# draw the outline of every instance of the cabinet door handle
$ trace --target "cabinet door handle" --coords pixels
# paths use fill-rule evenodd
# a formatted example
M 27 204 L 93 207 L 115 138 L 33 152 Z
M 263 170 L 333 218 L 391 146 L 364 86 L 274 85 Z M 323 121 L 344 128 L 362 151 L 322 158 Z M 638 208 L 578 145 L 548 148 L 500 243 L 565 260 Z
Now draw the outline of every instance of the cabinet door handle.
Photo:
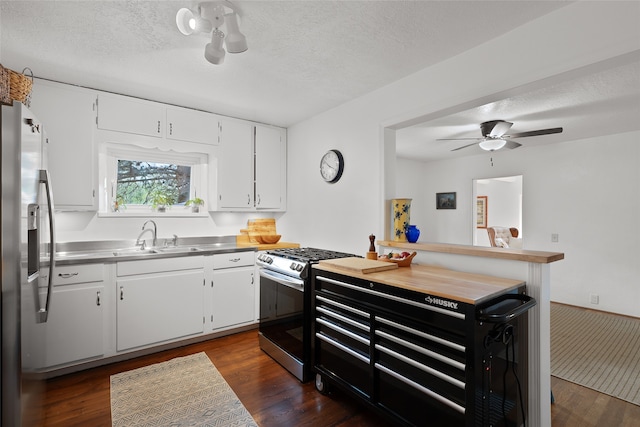
M 170 130 L 169 134 L 172 135 L 172 124 L 171 122 L 169 127 L 170 129 L 168 130 Z
M 120 288 L 120 300 L 123 300 L 124 298 L 124 291 L 122 285 Z
M 259 195 L 258 193 L 257 198 L 257 205 L 260 205 L 261 203 L 260 193 Z
M 253 286 L 254 282 L 254 275 L 252 272 L 251 277 L 251 283 Z
M 101 295 L 100 291 L 97 291 L 96 305 L 99 306 L 101 305 Z
M 79 273 L 77 272 L 73 272 L 75 273 L 59 273 L 58 275 L 60 278 L 67 279 L 78 275 Z
M 158 120 L 157 125 L 157 133 L 160 134 L 160 130 L 161 122 L 162 121 Z
M 233 263 L 238 262 L 240 261 L 240 258 L 233 258 L 228 260 L 231 262 L 235 262 Z
M 250 205 L 251 200 L 251 196 L 252 195 L 248 194 L 248 200 L 247 204 Z

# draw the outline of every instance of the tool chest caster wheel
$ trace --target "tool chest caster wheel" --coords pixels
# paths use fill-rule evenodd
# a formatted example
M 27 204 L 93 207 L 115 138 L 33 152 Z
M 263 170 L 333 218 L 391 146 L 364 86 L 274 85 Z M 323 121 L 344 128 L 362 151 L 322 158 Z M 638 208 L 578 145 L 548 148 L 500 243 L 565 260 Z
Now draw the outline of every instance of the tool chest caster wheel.
M 315 386 L 318 392 L 319 392 L 324 395 L 330 394 L 329 393 L 329 385 L 324 379 L 321 374 L 317 373 L 315 379 Z

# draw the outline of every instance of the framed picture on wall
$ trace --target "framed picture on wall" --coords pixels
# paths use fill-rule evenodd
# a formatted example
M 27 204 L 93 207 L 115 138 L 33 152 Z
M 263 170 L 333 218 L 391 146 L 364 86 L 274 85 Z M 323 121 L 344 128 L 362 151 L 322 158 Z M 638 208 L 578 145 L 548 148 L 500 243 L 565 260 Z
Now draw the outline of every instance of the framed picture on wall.
M 449 192 L 445 193 L 436 193 L 436 209 L 456 209 L 456 192 Z
M 477 228 L 487 228 L 487 196 L 477 196 Z

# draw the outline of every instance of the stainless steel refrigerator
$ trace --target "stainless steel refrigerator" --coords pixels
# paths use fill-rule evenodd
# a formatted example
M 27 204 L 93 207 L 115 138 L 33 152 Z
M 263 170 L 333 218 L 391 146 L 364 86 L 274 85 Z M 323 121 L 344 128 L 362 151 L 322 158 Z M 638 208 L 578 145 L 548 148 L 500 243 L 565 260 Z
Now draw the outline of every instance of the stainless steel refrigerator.
M 1 202 L 0 217 L 1 221 L 0 242 L 2 261 L 2 298 L 1 303 L 2 335 L 1 360 L 2 426 L 33 426 L 42 425 L 42 399 L 46 384 L 37 371 L 43 365 L 45 346 L 46 324 L 51 302 L 52 278 L 55 265 L 55 242 L 54 207 L 49 176 L 47 169 L 47 141 L 43 126 L 29 109 L 15 101 L 13 106 L 1 106 Z

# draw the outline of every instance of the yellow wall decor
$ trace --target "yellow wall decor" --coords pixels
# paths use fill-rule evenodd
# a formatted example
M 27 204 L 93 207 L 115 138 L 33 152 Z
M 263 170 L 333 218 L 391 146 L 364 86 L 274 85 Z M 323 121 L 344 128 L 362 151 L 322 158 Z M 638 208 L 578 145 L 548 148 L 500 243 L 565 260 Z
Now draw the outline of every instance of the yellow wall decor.
M 394 241 L 405 242 L 407 241 L 405 233 L 410 221 L 410 208 L 412 199 L 408 198 L 401 198 L 399 199 L 392 199 L 393 223 L 394 224 L 393 237 Z

